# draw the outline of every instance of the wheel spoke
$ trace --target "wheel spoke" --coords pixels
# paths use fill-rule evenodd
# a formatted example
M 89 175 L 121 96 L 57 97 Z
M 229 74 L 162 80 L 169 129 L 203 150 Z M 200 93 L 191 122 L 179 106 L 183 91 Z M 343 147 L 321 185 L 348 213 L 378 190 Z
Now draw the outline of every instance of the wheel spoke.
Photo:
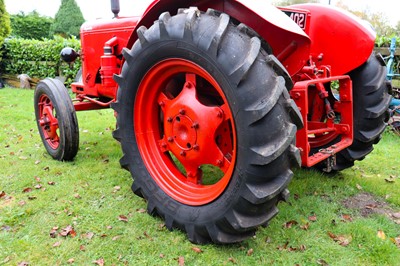
M 187 176 L 187 182 L 194 184 L 201 184 L 202 182 L 203 171 L 200 168 L 196 167 L 189 167 L 191 168 L 186 168 Z
M 196 87 L 196 75 L 191 73 L 186 73 L 185 77 L 186 79 L 186 84 L 190 83 L 192 86 Z

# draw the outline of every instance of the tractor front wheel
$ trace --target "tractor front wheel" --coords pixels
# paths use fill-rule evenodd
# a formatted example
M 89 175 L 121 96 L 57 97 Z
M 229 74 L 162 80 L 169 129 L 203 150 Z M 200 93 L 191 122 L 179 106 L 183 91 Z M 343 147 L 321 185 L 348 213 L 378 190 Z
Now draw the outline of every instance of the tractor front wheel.
M 124 50 L 125 63 L 121 75 L 116 77 L 119 87 L 117 101 L 112 107 L 118 113 L 117 120 L 118 127 L 113 136 L 120 141 L 124 155 L 120 162 L 122 166 L 130 171 L 134 179 L 132 187 L 134 192 L 148 201 L 148 213 L 164 218 L 167 229 L 177 228 L 186 232 L 191 241 L 197 243 L 232 243 L 241 241 L 253 235 L 258 226 L 267 224 L 278 212 L 276 206 L 279 200 L 288 198 L 287 186 L 293 174 L 290 167 L 299 166 L 299 152 L 294 144 L 297 127 L 302 125 L 299 113 L 287 90 L 291 83 L 286 72 L 276 59 L 265 51 L 259 38 L 252 35 L 252 31 L 242 24 L 237 26 L 231 23 L 228 15 L 209 10 L 205 13 L 193 8 L 179 11 L 173 18 L 169 13 L 162 14 L 157 22 L 149 29 L 142 27 L 137 30 L 139 39 L 130 50 Z
M 42 141 L 47 151 L 54 159 L 62 161 L 68 161 L 73 159 L 77 153 L 79 142 L 79 131 L 77 118 L 73 104 L 67 90 L 61 81 L 54 79 L 47 78 L 39 82 L 36 88 L 34 96 L 34 101 L 35 113 L 37 124 Z

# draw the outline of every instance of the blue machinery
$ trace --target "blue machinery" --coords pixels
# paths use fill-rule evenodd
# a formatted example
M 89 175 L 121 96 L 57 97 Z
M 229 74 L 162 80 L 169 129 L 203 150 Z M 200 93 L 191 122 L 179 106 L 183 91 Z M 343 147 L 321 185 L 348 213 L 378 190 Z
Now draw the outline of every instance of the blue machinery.
M 393 97 L 389 108 L 391 112 L 391 119 L 389 123 L 396 132 L 400 133 L 400 99 L 400 89 L 398 88 L 393 88 Z M 400 77 L 400 74 L 396 72 L 398 72 L 398 65 L 393 65 L 395 64 L 396 38 L 392 38 L 390 48 L 390 54 L 386 59 L 388 58 L 387 63 L 387 79 L 391 82 L 393 78 Z

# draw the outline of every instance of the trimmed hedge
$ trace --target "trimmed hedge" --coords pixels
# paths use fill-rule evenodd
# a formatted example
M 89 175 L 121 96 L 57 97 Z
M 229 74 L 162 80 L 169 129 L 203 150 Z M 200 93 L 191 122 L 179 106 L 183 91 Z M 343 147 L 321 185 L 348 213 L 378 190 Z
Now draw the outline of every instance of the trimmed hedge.
M 31 13 L 26 14 L 22 12 L 10 16 L 11 22 L 12 32 L 11 36 L 19 38 L 32 39 L 41 40 L 44 38 L 52 38 L 52 35 L 50 35 L 50 28 L 54 21 L 54 19 L 50 17 L 42 16 L 36 11 L 32 11 Z
M 68 46 L 73 48 L 78 52 L 80 49 L 80 42 L 75 38 L 65 39 L 55 35 L 53 39 L 50 40 L 46 39 L 42 41 L 38 40 L 32 40 L 17 38 L 6 39 L 2 47 L 3 55 L 3 59 L 1 63 L 1 68 L 0 72 L 10 74 L 28 74 L 29 76 L 42 79 L 48 77 L 62 76 L 66 78 L 66 84 L 70 84 L 74 79 L 81 66 L 81 62 L 79 59 L 71 66 L 61 60 L 60 53 L 62 49 Z

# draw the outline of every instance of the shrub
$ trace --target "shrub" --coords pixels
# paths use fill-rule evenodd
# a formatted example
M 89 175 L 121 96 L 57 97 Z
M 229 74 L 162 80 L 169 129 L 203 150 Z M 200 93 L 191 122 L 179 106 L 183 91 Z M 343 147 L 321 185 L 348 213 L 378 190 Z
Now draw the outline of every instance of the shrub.
M 70 84 L 73 80 L 77 72 L 81 66 L 80 60 L 77 60 L 74 64 L 70 66 L 66 63 L 61 61 L 60 56 L 60 52 L 63 48 L 68 46 L 80 51 L 80 42 L 75 38 L 65 39 L 56 35 L 53 40 L 46 39 L 41 41 L 16 38 L 7 39 L 3 44 L 4 59 L 2 63 L 2 69 L 3 73 L 14 74 L 18 74 L 25 73 L 32 77 L 43 78 L 47 77 L 64 76 L 67 84 Z
M 11 20 L 12 36 L 20 38 L 29 39 L 35 39 L 40 40 L 46 38 L 51 38 L 50 33 L 50 27 L 54 21 L 52 18 L 39 15 L 39 13 L 35 11 L 28 14 L 20 13 L 15 15 L 11 15 Z

